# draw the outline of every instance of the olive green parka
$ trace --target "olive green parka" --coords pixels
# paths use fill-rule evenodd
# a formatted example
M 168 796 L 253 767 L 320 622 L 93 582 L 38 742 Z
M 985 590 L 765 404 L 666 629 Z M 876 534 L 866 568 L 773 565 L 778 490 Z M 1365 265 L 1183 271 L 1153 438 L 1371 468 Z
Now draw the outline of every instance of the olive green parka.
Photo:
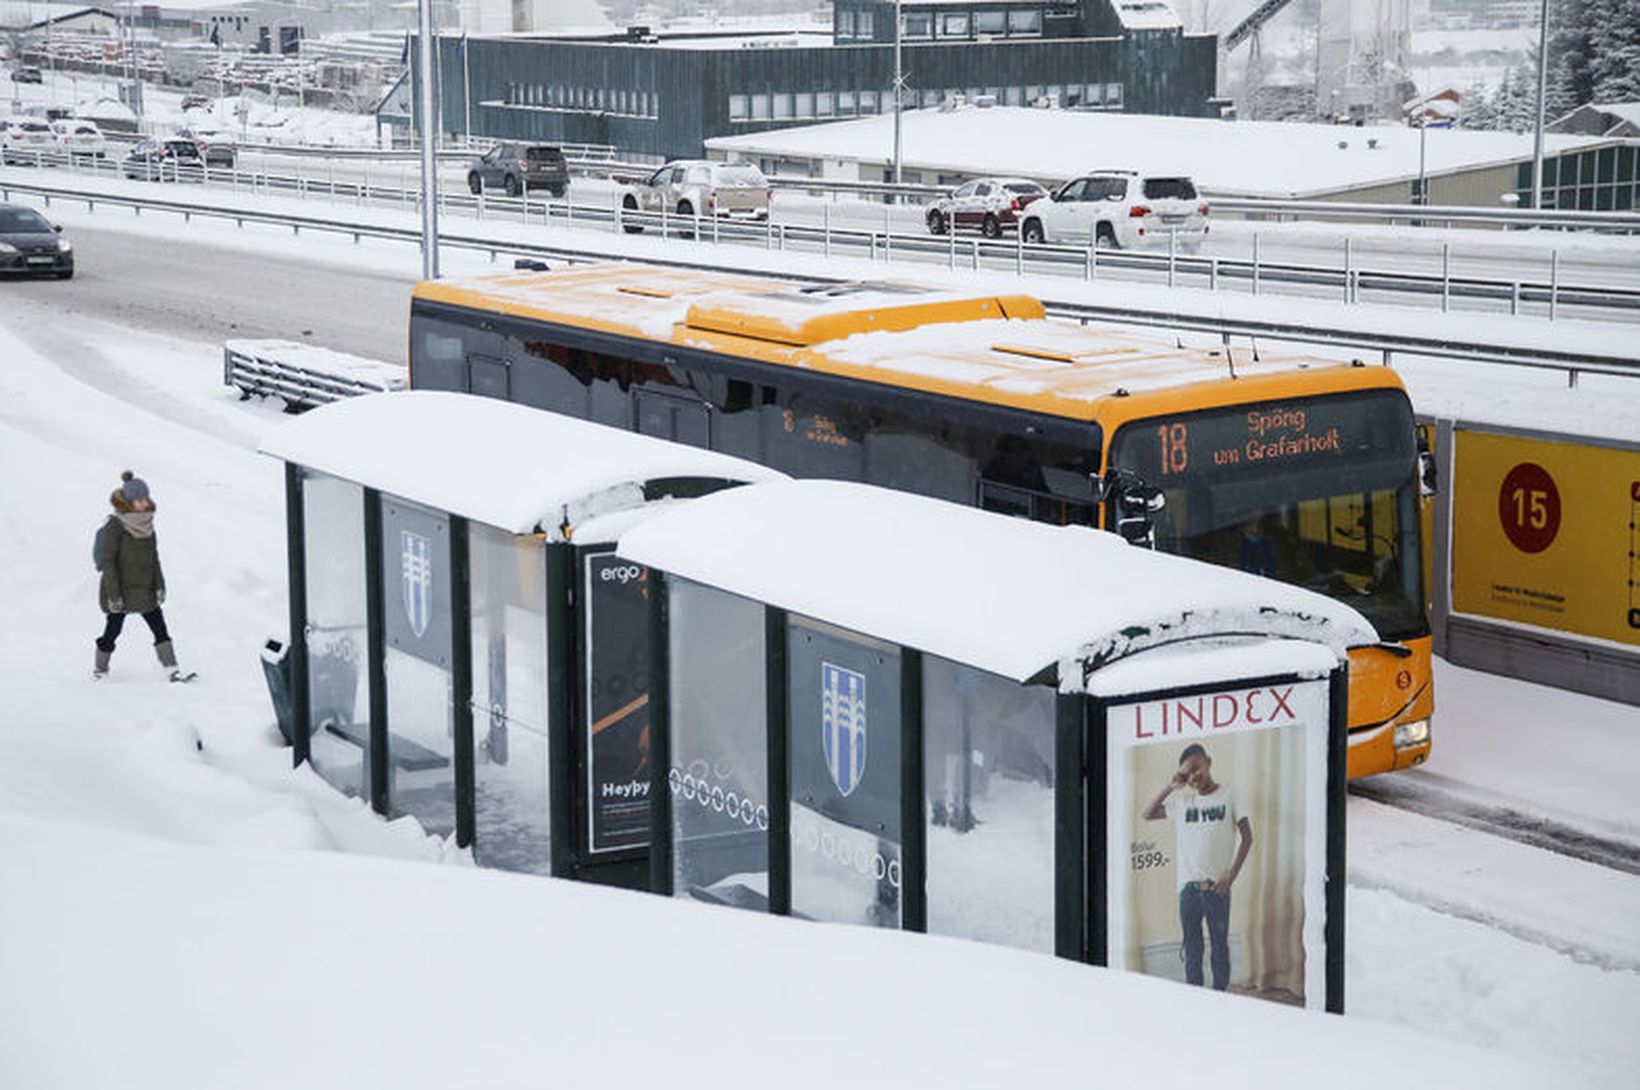
M 157 548 L 157 537 L 153 531 L 153 510 L 138 512 L 117 489 L 109 498 L 114 510 L 97 537 L 96 561 L 100 571 L 99 606 L 104 613 L 147 613 L 160 607 L 165 598 L 165 583 Z

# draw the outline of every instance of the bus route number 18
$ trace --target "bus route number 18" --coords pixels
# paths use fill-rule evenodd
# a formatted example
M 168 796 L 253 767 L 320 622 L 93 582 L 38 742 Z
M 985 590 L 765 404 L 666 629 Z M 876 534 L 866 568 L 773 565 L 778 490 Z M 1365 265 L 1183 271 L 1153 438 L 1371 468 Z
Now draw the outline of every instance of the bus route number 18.
M 1161 424 L 1157 428 L 1160 458 L 1160 471 L 1163 476 L 1185 472 L 1188 464 L 1188 430 L 1184 423 Z

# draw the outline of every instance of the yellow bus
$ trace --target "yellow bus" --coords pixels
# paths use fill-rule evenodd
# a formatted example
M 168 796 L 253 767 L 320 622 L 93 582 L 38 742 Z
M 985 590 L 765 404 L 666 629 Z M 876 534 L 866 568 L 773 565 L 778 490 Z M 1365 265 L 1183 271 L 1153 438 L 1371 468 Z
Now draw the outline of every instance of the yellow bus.
M 1348 602 L 1372 621 L 1383 641 L 1351 653 L 1349 773 L 1355 776 L 1408 767 L 1428 757 L 1433 696 L 1420 512 L 1420 460 L 1410 401 L 1390 368 L 1184 346 L 1170 335 L 1053 319 L 1029 296 L 969 293 L 903 282 L 800 284 L 750 275 L 607 263 L 420 283 L 413 293 L 409 354 L 412 386 L 498 397 L 749 458 L 795 475 L 861 480 L 1045 521 L 1106 527 L 1141 544 L 1313 588 Z M 818 536 L 862 529 L 816 525 Z

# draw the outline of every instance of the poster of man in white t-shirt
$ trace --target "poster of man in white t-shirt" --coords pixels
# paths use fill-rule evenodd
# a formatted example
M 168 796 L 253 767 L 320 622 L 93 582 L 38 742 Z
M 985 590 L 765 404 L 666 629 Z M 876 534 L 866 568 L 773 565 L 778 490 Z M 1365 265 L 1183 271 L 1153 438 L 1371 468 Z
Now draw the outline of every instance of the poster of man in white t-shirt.
M 1226 990 L 1230 980 L 1229 930 L 1231 890 L 1254 842 L 1251 821 L 1238 806 L 1234 789 L 1213 779 L 1211 757 L 1203 745 L 1194 743 L 1183 748 L 1176 773 L 1142 812 L 1146 821 L 1171 820 L 1175 834 L 1175 862 L 1185 973 L 1188 984 L 1203 986 L 1203 924 L 1206 928 L 1214 990 Z

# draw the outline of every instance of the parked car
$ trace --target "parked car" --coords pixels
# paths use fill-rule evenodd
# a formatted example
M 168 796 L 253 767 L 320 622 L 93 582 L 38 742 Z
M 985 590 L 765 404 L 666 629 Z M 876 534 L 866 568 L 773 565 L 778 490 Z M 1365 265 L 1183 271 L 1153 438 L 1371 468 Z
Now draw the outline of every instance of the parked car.
M 74 270 L 73 246 L 69 240 L 60 237 L 61 227 L 50 223 L 38 212 L 26 206 L 0 204 L 0 273 L 15 274 L 48 274 L 64 279 L 72 277 Z
M 54 155 L 56 148 L 56 142 L 50 124 L 42 118 L 26 117 L 13 117 L 6 120 L 4 126 L 0 131 L 0 160 L 7 164 L 36 164 Z
M 180 107 L 183 111 L 196 110 L 208 110 L 212 108 L 214 102 L 209 96 L 198 93 L 190 92 L 184 94 L 181 99 Z
M 997 238 L 1007 229 L 1017 226 L 1020 212 L 1033 202 L 1047 195 L 1047 190 L 1038 183 L 1022 178 L 981 178 L 963 184 L 947 196 L 939 198 L 927 208 L 926 221 L 931 234 L 941 235 L 954 228 L 979 229 L 986 237 Z
M 687 217 L 702 216 L 732 217 L 763 221 L 769 218 L 772 190 L 766 178 L 756 166 L 746 163 L 727 163 L 703 160 L 681 160 L 668 163 L 643 180 L 625 183 L 622 188 L 622 206 L 627 211 L 668 212 Z M 627 232 L 642 231 L 642 224 L 626 223 Z
M 1143 175 L 1129 171 L 1099 171 L 1071 180 L 1043 200 L 1032 205 L 1020 224 L 1025 243 L 1058 243 L 1129 248 L 1148 244 L 1169 245 L 1170 239 L 1186 250 L 1195 250 L 1209 231 L 1210 205 L 1201 199 L 1190 178 L 1176 175 Z
M 568 167 L 561 148 L 553 145 L 502 142 L 472 162 L 468 175 L 469 188 L 474 195 L 480 194 L 486 187 L 501 187 L 507 195 L 515 197 L 529 189 L 545 189 L 552 197 L 563 197 L 569 183 Z
M 94 122 L 83 119 L 66 119 L 52 122 L 51 127 L 57 148 L 72 157 L 80 156 L 102 158 L 106 153 L 106 138 Z
M 178 129 L 175 134 L 175 138 L 193 140 L 199 147 L 200 154 L 206 166 L 232 168 L 236 165 L 237 149 L 236 141 L 230 131 L 212 126 L 196 126 Z
M 20 66 L 13 69 L 10 77 L 13 82 L 39 84 L 43 82 L 43 74 L 37 66 Z
M 174 137 L 166 139 L 146 138 L 135 145 L 122 161 L 121 170 L 124 177 L 156 181 L 203 180 L 205 163 L 199 144 L 191 139 Z

